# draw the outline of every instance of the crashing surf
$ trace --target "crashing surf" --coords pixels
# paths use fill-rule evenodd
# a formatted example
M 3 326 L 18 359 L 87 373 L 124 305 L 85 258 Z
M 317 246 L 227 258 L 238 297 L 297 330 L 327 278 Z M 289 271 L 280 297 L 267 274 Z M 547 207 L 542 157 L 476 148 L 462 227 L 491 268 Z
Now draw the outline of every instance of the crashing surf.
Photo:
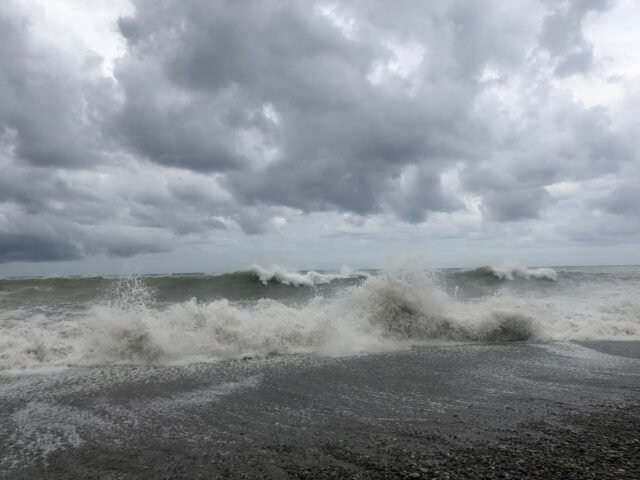
M 553 268 L 528 268 L 515 263 L 507 263 L 499 267 L 487 266 L 479 267 L 475 269 L 458 272 L 458 276 L 468 278 L 472 280 L 485 279 L 490 279 L 498 281 L 531 280 L 544 280 L 554 282 L 558 280 L 558 274 Z
M 571 298 L 523 297 L 504 291 L 481 299 L 463 300 L 449 296 L 438 286 L 430 272 L 410 273 L 396 271 L 370 276 L 358 284 L 349 285 L 330 296 L 317 295 L 302 304 L 291 305 L 272 299 L 262 299 L 252 302 L 233 302 L 226 299 L 203 302 L 194 299 L 168 303 L 156 302 L 153 292 L 140 277 L 116 280 L 100 301 L 91 303 L 82 311 L 47 314 L 26 307 L 1 311 L 0 319 L 0 371 L 23 371 L 27 369 L 120 364 L 152 364 L 185 363 L 289 354 L 343 355 L 404 349 L 435 341 L 494 342 L 614 339 L 640 339 L 640 303 L 633 298 L 617 294 Z
M 266 268 L 255 264 L 248 270 L 252 273 L 265 285 L 272 281 L 280 283 L 284 285 L 313 287 L 322 284 L 327 284 L 338 279 L 365 278 L 369 275 L 365 272 L 355 271 L 347 267 L 342 267 L 340 273 L 322 273 L 314 271 L 309 271 L 302 273 L 293 271 L 289 271 L 276 265 Z

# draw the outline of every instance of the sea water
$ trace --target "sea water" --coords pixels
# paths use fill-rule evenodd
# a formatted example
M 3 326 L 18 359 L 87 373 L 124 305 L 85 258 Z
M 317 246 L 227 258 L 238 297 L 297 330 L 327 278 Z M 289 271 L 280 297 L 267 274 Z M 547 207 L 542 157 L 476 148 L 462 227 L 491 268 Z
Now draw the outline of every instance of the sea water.
M 174 365 L 253 357 L 299 354 L 341 356 L 407 349 L 436 342 L 538 342 L 584 340 L 640 340 L 640 266 L 527 268 L 514 264 L 472 269 L 397 269 L 357 271 L 346 268 L 336 271 L 290 271 L 277 267 L 254 266 L 245 271 L 222 274 L 187 274 L 111 277 L 0 278 L 0 373 L 41 372 L 79 366 L 138 365 Z

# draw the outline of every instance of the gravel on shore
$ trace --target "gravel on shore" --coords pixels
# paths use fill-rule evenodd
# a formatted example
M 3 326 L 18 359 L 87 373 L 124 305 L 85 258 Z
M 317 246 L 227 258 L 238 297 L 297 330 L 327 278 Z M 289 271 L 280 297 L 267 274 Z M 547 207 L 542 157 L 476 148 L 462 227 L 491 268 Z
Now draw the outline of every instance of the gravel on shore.
M 619 356 L 572 344 L 532 345 L 527 344 L 441 346 L 394 353 L 333 359 L 302 357 L 230 362 L 185 368 L 110 368 L 102 370 L 71 371 L 66 375 L 4 379 L 0 407 L 0 480 L 93 478 L 103 480 L 182 479 L 426 479 L 571 478 L 640 479 L 640 363 L 636 360 L 640 342 L 614 346 Z M 600 350 L 610 350 L 609 344 L 596 344 Z
M 291 478 L 374 478 L 470 479 L 529 478 L 595 478 L 640 479 L 640 405 L 622 408 L 612 407 L 613 411 L 594 413 L 577 413 L 566 417 L 564 424 L 540 422 L 525 424 L 517 431 L 511 432 L 509 436 L 457 449 L 441 449 L 441 441 L 447 440 L 436 433 L 420 439 L 421 448 L 408 448 L 404 439 L 380 440 L 371 438 L 363 444 L 355 445 L 350 441 L 325 442 L 321 447 L 321 458 L 306 465 L 300 462 L 304 455 L 294 447 L 283 445 L 273 447 L 271 466 Z M 225 478 L 253 478 L 259 468 L 252 466 L 249 473 L 242 468 L 252 463 L 248 457 L 245 462 L 234 462 L 221 472 Z M 265 473 L 263 478 L 272 478 L 271 474 Z
M 612 406 L 600 412 L 576 413 L 547 422 L 525 423 L 491 440 L 487 431 L 484 441 L 465 444 L 463 435 L 453 435 L 449 432 L 406 432 L 402 435 L 391 436 L 355 434 L 347 439 L 320 442 L 314 449 L 290 444 L 263 445 L 254 450 L 248 449 L 228 457 L 218 452 L 192 452 L 175 450 L 157 453 L 163 458 L 156 464 L 139 465 L 135 469 L 128 461 L 119 465 L 117 451 L 103 453 L 112 460 L 113 473 L 84 471 L 82 477 L 115 480 L 153 478 L 168 480 L 188 479 L 245 479 L 249 478 L 340 479 L 436 479 L 451 480 L 474 479 L 568 479 L 636 479 L 640 478 L 640 405 L 621 407 Z M 50 478 L 71 478 L 64 461 L 52 458 L 46 470 Z

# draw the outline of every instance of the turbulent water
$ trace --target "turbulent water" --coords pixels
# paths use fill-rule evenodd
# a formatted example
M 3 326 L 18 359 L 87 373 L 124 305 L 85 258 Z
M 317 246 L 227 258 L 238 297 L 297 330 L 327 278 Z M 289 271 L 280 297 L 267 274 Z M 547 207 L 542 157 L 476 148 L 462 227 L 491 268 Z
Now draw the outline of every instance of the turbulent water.
M 250 270 L 218 275 L 190 274 L 112 278 L 98 277 L 0 279 L 0 373 L 56 370 L 64 367 L 121 364 L 177 364 L 271 355 L 296 354 L 343 355 L 403 349 L 432 342 L 488 342 L 594 340 L 640 340 L 640 267 L 570 267 L 530 269 L 516 265 L 472 269 L 363 271 L 297 272 L 254 266 Z

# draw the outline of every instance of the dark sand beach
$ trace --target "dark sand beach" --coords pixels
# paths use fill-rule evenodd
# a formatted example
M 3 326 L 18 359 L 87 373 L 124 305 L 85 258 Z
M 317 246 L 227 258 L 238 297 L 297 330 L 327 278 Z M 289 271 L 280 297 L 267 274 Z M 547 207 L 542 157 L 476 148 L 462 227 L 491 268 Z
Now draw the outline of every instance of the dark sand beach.
M 251 478 L 640 478 L 640 342 L 589 342 L 431 345 L 406 351 L 339 358 L 284 356 L 181 366 L 113 366 L 102 368 L 75 368 L 45 375 L 3 376 L 0 380 L 0 425 L 1 479 L 64 478 L 142 479 Z

